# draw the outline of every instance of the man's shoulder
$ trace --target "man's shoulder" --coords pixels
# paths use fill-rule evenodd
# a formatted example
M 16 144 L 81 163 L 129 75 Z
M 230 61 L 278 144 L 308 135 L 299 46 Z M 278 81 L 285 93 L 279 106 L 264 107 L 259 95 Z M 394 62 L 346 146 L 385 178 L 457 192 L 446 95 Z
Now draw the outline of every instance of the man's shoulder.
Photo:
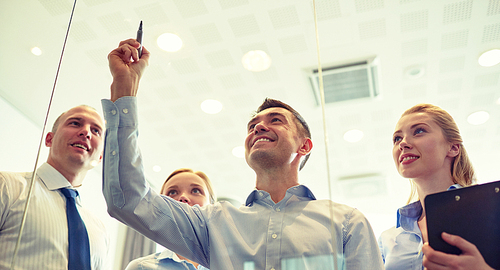
M 2 171 L 0 174 L 0 197 L 3 197 L 2 200 L 4 203 L 11 202 L 11 203 L 18 200 L 22 200 L 26 196 L 27 192 L 27 187 L 30 182 L 31 177 L 32 173 L 26 172 L 8 172 Z
M 18 172 L 0 171 L 0 185 L 6 185 L 13 186 L 11 185 L 17 186 L 19 185 L 24 186 L 28 183 L 32 176 L 32 172 Z

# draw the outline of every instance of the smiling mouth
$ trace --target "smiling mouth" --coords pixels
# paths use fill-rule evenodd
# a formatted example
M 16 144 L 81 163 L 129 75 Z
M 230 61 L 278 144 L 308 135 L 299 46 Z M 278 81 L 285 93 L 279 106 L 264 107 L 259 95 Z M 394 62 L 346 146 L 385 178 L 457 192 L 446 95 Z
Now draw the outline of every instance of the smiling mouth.
M 84 145 L 77 143 L 73 144 L 71 144 L 73 147 L 77 147 L 82 149 L 86 151 L 88 151 L 88 148 Z
M 415 160 L 419 158 L 420 157 L 414 156 L 408 156 L 410 157 L 406 157 L 401 160 L 400 163 L 402 163 L 409 160 Z
M 261 138 L 257 140 L 253 143 L 253 144 L 252 146 L 259 142 L 272 142 L 272 140 L 267 138 Z

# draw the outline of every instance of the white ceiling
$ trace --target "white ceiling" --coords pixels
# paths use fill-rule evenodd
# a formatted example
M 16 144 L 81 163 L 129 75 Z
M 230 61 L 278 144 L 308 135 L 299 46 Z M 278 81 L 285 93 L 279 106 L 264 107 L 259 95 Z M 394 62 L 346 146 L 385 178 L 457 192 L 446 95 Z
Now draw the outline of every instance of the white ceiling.
M 322 111 L 317 105 L 307 76 L 318 66 L 313 1 L 283 0 L 179 0 L 165 1 L 143 0 L 79 0 L 76 7 L 49 117 L 49 125 L 60 112 L 78 104 L 88 104 L 101 110 L 100 99 L 109 97 L 110 76 L 107 65 L 107 55 L 121 40 L 134 37 L 140 20 L 144 21 L 144 44 L 152 53 L 150 65 L 142 81 L 139 94 L 141 147 L 149 180 L 158 188 L 171 171 L 180 167 L 189 167 L 203 171 L 211 178 L 219 195 L 235 197 L 243 201 L 254 186 L 254 174 L 243 159 L 234 157 L 231 152 L 234 147 L 242 145 L 246 134 L 246 124 L 251 114 L 266 97 L 281 99 L 291 105 L 303 115 L 311 127 L 314 147 L 310 160 L 300 175 L 301 182 L 309 186 L 318 198 L 329 198 L 327 169 L 329 165 L 333 200 L 360 208 L 369 218 L 382 217 L 392 223 L 394 210 L 404 203 L 409 191 L 409 184 L 396 173 L 391 156 L 391 134 L 400 114 L 412 105 L 423 102 L 436 104 L 449 111 L 456 119 L 481 182 L 499 180 L 500 124 L 500 65 L 487 68 L 477 65 L 477 59 L 483 51 L 500 47 L 500 1 L 496 0 L 384 0 L 317 0 L 319 47 L 323 67 L 345 63 L 376 56 L 380 63 L 379 85 L 381 94 L 375 99 L 329 104 L 325 107 L 329 163 L 326 163 Z M 3 1 L 0 5 L 0 31 L 3 37 L 0 46 L 0 95 L 39 126 L 43 124 L 73 3 L 68 0 L 24 0 L 20 1 Z M 272 67 L 266 71 L 252 74 L 241 66 L 241 57 L 248 51 L 258 49 L 266 52 L 272 57 Z M 165 32 L 175 33 L 183 39 L 184 47 L 177 53 L 163 52 L 156 45 L 156 37 Z M 214 115 L 203 114 L 198 105 L 205 99 L 218 99 L 224 106 L 221 113 Z M 476 127 L 466 122 L 468 114 L 482 109 L 490 113 L 489 121 Z M 364 138 L 356 144 L 343 141 L 343 133 L 354 128 L 364 131 Z M 416 66 L 424 68 L 426 74 L 413 80 L 405 75 L 406 70 Z M 44 53 L 36 57 L 29 51 L 32 46 L 39 46 Z M 354 175 L 372 175 L 361 179 L 338 180 Z M 153 165 L 161 166 L 162 172 L 152 172 Z M 0 149 L 13 142 L 1 141 Z M 9 126 L 2 126 L 1 132 L 9 131 Z

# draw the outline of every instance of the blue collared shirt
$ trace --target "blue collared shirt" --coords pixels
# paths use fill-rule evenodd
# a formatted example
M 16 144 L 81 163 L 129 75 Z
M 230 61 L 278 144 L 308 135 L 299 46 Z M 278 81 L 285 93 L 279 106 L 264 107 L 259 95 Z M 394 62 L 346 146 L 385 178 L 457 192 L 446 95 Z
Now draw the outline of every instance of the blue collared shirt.
M 396 226 L 383 232 L 379 239 L 379 244 L 386 270 L 393 270 L 405 269 L 420 270 L 424 269 L 423 264 L 423 254 L 421 251 L 423 244 L 421 232 L 418 225 L 418 219 L 420 218 L 423 209 L 420 201 L 417 201 L 398 209 L 397 214 L 397 222 Z M 449 187 L 448 190 L 459 188 L 462 186 L 456 184 Z
M 310 190 L 304 186 L 291 187 L 280 202 L 274 204 L 268 192 L 261 190 L 254 190 L 248 198 L 245 205 L 238 208 L 227 202 L 222 202 L 202 207 L 188 205 L 158 194 L 149 188 L 145 179 L 141 156 L 137 144 L 138 131 L 136 97 L 122 97 L 114 103 L 108 100 L 102 101 L 107 126 L 103 167 L 104 181 L 103 191 L 110 215 L 176 253 L 212 269 L 274 270 L 285 269 L 384 269 L 377 243 L 370 225 L 364 215 L 354 208 L 326 200 L 316 200 Z
M 198 267 L 196 267 L 188 261 L 180 259 L 175 253 L 167 249 L 163 250 L 165 251 L 160 252 L 136 259 L 130 262 L 127 266 L 125 270 L 208 270 L 208 269 L 199 264 Z

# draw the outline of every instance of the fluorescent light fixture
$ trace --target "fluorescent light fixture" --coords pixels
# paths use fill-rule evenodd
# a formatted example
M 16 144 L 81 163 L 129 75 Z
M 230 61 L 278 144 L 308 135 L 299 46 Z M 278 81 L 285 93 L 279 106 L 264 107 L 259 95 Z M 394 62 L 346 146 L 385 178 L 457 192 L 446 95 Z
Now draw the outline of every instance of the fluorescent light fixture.
M 493 49 L 488 51 L 487 51 L 482 54 L 481 55 L 478 59 L 479 66 L 480 65 L 484 67 L 490 67 L 500 63 L 500 50 L 498 49 Z
M 264 51 L 258 50 L 254 50 L 246 53 L 242 58 L 242 63 L 245 68 L 246 69 L 253 72 L 258 72 L 263 71 L 269 68 L 271 64 L 271 58 Z
M 214 114 L 219 113 L 222 109 L 222 103 L 216 100 L 208 99 L 201 103 L 201 109 L 206 113 L 210 114 Z
M 363 135 L 364 135 L 362 131 L 355 129 L 351 130 L 350 130 L 344 133 L 344 140 L 345 140 L 352 143 L 360 141 L 363 137 Z
M 40 48 L 38 47 L 34 47 L 30 49 L 32 50 L 31 51 L 34 55 L 39 56 L 43 53 L 42 52 Z
M 485 111 L 480 111 L 472 113 L 468 116 L 467 120 L 470 124 L 475 125 L 479 125 L 485 123 L 489 118 L 489 113 Z
M 156 166 L 152 166 L 154 167 L 152 168 L 154 172 L 160 172 L 161 171 L 161 167 L 158 165 L 154 165 Z
M 170 33 L 164 33 L 157 38 L 157 44 L 161 49 L 166 51 L 169 52 L 175 52 L 181 49 L 183 43 L 181 39 L 181 38 L 174 34 Z
M 236 157 L 240 158 L 244 158 L 245 154 L 245 148 L 242 146 L 236 146 L 238 147 L 234 147 L 232 151 L 232 154 Z

